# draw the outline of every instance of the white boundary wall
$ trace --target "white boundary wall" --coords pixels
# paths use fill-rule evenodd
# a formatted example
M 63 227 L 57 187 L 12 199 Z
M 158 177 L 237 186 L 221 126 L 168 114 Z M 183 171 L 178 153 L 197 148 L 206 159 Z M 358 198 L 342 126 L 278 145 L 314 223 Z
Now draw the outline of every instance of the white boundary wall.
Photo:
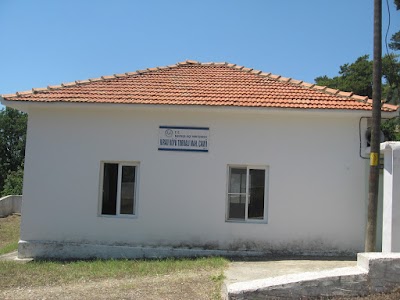
M 400 252 L 400 142 L 386 142 L 381 144 L 381 151 L 384 155 L 384 167 L 383 214 L 382 243 L 382 252 L 390 253 L 391 252 Z
M 21 213 L 22 196 L 18 195 L 10 195 L 0 198 L 0 217 L 5 217 L 14 213 Z

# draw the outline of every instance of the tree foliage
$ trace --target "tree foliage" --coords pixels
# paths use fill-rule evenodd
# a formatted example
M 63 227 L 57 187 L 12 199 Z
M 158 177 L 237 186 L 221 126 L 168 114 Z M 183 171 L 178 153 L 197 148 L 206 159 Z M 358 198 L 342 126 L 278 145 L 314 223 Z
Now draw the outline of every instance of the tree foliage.
M 364 95 L 368 96 L 372 95 L 372 63 L 369 59 L 369 55 L 365 55 L 358 58 L 355 62 L 350 64 L 348 63 L 340 66 L 339 76 L 337 76 L 330 78 L 325 75 L 320 77 L 315 78 L 315 82 L 319 85 L 326 86 L 344 91 L 351 91 L 359 95 Z
M 348 63 L 340 66 L 339 76 L 337 76 L 330 78 L 326 75 L 315 78 L 315 82 L 319 85 L 326 86 L 348 92 L 352 92 L 358 95 L 367 96 L 372 99 L 372 81 L 373 63 L 367 54 L 356 59 L 356 61 L 352 63 Z M 382 86 L 382 97 L 391 103 L 398 104 L 400 99 L 399 89 L 400 81 L 400 63 L 398 60 L 399 55 L 390 54 L 384 56 L 382 59 L 382 72 L 384 80 L 384 84 Z
M 390 48 L 395 51 L 399 51 L 400 49 L 400 31 L 399 31 L 392 35 L 391 40 L 392 41 L 389 45 Z M 399 10 L 400 10 L 400 0 L 395 0 L 396 9 Z
M 316 84 L 345 91 L 372 98 L 373 80 L 373 61 L 369 59 L 369 55 L 365 55 L 358 58 L 352 63 L 348 63 L 340 66 L 339 75 L 331 78 L 325 75 L 315 78 Z M 382 59 L 382 73 L 383 77 L 382 92 L 382 98 L 385 102 L 393 104 L 400 104 L 400 64 L 398 55 L 392 53 L 385 55 Z M 386 137 L 390 140 L 400 140 L 400 117 L 384 122 L 381 127 Z M 393 51 L 400 51 L 400 30 L 392 36 L 389 46 Z M 400 0 L 394 0 L 395 4 L 398 10 L 400 9 Z
M 27 115 L 19 111 L 7 107 L 6 109 L 0 110 L 0 191 L 3 196 L 4 194 L 5 183 L 7 178 L 7 189 L 14 185 L 18 180 L 19 175 L 22 184 L 22 178 L 24 163 L 26 138 L 27 120 Z
M 400 0 L 394 0 L 397 10 L 400 10 Z
M 396 33 L 392 35 L 391 39 L 391 43 L 389 43 L 389 47 L 393 50 L 398 51 L 400 50 L 400 31 L 396 32 Z
M 4 196 L 7 195 L 22 195 L 23 179 L 23 177 L 24 171 L 22 167 L 15 171 L 10 171 L 4 181 L 4 184 L 3 189 L 1 194 Z

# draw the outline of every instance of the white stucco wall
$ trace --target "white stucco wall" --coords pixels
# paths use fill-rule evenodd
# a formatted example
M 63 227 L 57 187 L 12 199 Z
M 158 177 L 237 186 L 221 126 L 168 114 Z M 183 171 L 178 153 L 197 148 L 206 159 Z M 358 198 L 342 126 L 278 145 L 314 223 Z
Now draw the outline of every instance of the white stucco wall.
M 387 253 L 400 251 L 400 189 L 399 185 L 400 175 L 400 142 L 386 142 L 381 144 L 381 153 L 384 154 L 384 189 L 383 210 L 382 247 L 382 251 Z
M 121 109 L 30 109 L 24 181 L 21 241 L 89 242 L 99 244 L 149 246 L 190 246 L 221 249 L 302 252 L 359 251 L 363 249 L 366 204 L 365 181 L 366 163 L 359 156 L 359 116 L 350 114 L 310 113 L 242 112 L 238 110 L 154 109 L 136 109 L 121 107 Z M 225 222 L 227 169 L 228 164 L 269 165 L 268 224 L 253 224 Z M 140 163 L 137 218 L 105 217 L 99 216 L 100 161 L 131 161 Z M 208 153 L 168 152 L 157 150 L 158 129 L 159 125 L 197 126 L 210 128 L 210 144 Z

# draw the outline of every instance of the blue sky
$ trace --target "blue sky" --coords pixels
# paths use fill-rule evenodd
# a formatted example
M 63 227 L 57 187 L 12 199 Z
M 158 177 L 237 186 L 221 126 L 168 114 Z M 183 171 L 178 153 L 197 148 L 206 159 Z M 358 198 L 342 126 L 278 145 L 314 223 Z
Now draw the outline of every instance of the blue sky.
M 373 28 L 373 0 L 284 0 L 210 0 L 194 1 L 160 0 L 134 1 L 71 0 L 65 1 L 45 0 L 0 0 L 0 95 L 39 87 L 152 67 L 168 65 L 189 59 L 205 62 L 219 62 L 224 61 L 313 83 L 314 78 L 321 75 L 335 76 L 340 65 L 353 61 L 361 55 L 372 54 Z M 389 0 L 392 18 L 389 37 L 400 28 L 400 11 L 395 10 L 393 0 Z M 386 4 L 383 0 L 383 28 L 385 33 L 388 19 Z

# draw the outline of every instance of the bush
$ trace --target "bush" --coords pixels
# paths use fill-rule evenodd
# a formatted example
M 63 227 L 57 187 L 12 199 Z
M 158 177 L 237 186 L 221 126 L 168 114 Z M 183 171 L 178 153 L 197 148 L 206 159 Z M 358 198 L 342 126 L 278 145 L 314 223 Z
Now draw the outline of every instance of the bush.
M 23 179 L 23 170 L 24 169 L 20 168 L 16 171 L 10 171 L 7 176 L 4 182 L 3 190 L 1 194 L 4 196 L 9 195 L 22 195 Z

